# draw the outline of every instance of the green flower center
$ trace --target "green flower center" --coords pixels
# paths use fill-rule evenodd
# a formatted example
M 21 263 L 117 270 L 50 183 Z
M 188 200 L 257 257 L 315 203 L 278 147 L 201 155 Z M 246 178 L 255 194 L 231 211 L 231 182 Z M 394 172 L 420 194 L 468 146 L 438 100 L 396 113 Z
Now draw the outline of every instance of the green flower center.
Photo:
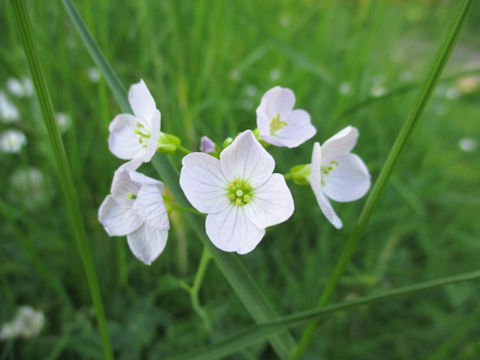
M 277 113 L 277 116 L 273 117 L 270 123 L 270 135 L 274 135 L 277 131 L 281 129 L 286 125 L 289 123 L 280 120 L 280 113 Z
M 126 195 L 127 200 L 128 199 L 134 200 L 138 197 L 136 195 L 130 192 L 129 191 Z
M 249 182 L 245 180 L 240 179 L 236 179 L 228 184 L 227 189 L 227 194 L 230 200 L 234 205 L 239 206 L 243 206 L 247 204 L 252 199 L 253 195 L 253 189 Z

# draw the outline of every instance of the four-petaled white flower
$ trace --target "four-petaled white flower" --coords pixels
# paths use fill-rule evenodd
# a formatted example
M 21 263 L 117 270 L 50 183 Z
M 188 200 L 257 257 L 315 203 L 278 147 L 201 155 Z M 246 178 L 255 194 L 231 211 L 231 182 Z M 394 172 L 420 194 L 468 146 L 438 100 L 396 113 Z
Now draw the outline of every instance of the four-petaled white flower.
M 120 167 L 115 173 L 111 189 L 111 194 L 106 197 L 99 209 L 99 219 L 109 236 L 127 236 L 128 245 L 135 256 L 149 266 L 159 255 L 165 247 L 170 226 L 162 194 L 164 186 L 162 182 L 156 180 L 124 167 Z
M 328 220 L 339 230 L 342 226 L 342 222 L 335 212 L 328 198 L 340 202 L 349 202 L 359 199 L 365 195 L 370 187 L 370 175 L 366 166 L 359 156 L 350 152 L 355 146 L 358 136 L 358 130 L 352 126 L 348 126 L 327 140 L 322 146 L 317 142 L 314 144 L 312 157 L 310 177 L 309 181 L 321 210 Z
M 249 129 L 237 136 L 234 142 L 222 151 L 219 159 L 201 152 L 191 153 L 183 158 L 183 165 L 180 176 L 180 184 L 187 198 L 194 207 L 201 212 L 208 214 L 206 221 L 206 231 L 207 235 L 215 246 L 224 251 L 246 254 L 254 249 L 264 236 L 266 227 L 272 226 L 285 221 L 292 215 L 294 208 L 293 198 L 282 174 L 273 173 L 275 165 L 274 159 L 261 145 Z
M 0 151 L 7 153 L 18 153 L 27 142 L 26 137 L 24 133 L 18 130 L 7 130 L 0 134 Z
M 295 103 L 295 95 L 291 89 L 276 86 L 265 93 L 263 96 L 260 104 L 256 111 L 257 117 L 257 125 L 261 139 L 273 145 L 278 146 L 292 148 L 296 147 L 308 140 L 316 134 L 316 128 L 312 125 L 309 113 L 301 109 L 292 110 Z
M 161 114 L 157 109 L 154 99 L 142 79 L 140 82 L 131 86 L 128 95 L 129 102 L 133 111 L 134 115 L 128 114 L 121 114 L 116 116 L 109 126 L 110 135 L 108 141 L 110 151 L 120 159 L 131 160 L 128 167 L 135 170 L 144 162 L 148 162 L 156 152 L 158 140 L 160 135 L 160 126 Z

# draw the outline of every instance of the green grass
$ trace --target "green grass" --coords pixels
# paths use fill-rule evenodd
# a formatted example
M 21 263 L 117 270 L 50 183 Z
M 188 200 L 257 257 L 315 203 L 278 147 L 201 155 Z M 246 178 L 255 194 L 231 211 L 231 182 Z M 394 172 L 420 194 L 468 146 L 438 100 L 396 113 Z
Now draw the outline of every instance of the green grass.
M 183 2 L 172 1 L 74 2 L 124 86 L 144 78 L 152 92 L 162 113 L 162 128 L 181 137 L 188 148 L 195 149 L 202 134 L 219 141 L 243 129 L 255 127 L 255 109 L 263 92 L 278 84 L 292 88 L 297 96 L 297 106 L 308 110 L 318 130 L 317 140 L 323 141 L 348 124 L 358 127 L 361 135 L 355 151 L 364 158 L 375 180 L 408 113 L 418 88 L 379 100 L 352 112 L 345 111 L 369 98 L 374 76 L 384 76 L 386 90 L 421 81 L 457 4 L 413 1 L 392 2 L 288 1 L 207 1 Z M 120 110 L 103 80 L 97 84 L 90 82 L 86 70 L 94 65 L 60 2 L 29 3 L 44 72 L 55 109 L 71 114 L 74 124 L 63 136 L 99 278 L 115 353 L 119 359 L 167 357 L 213 342 L 254 323 L 217 267 L 209 265 L 199 292 L 200 303 L 212 323 L 210 332 L 192 307 L 190 296 L 180 285 L 181 281 L 192 285 L 203 248 L 183 217 L 175 221 L 164 254 L 148 269 L 130 254 L 123 238 L 108 238 L 96 219 L 97 208 L 107 193 L 113 172 L 120 164 L 107 150 L 107 124 Z M 478 149 L 470 153 L 460 151 L 457 140 L 468 135 L 480 141 L 478 119 L 480 94 L 478 90 L 450 100 L 436 90 L 418 128 L 410 139 L 359 246 L 330 303 L 362 297 L 380 291 L 478 268 L 480 223 L 477 215 L 480 205 Z M 22 121 L 11 125 L 0 122 L 0 131 L 11 127 L 23 130 L 29 142 L 20 155 L 1 154 L 0 183 L 0 322 L 11 320 L 18 305 L 29 304 L 46 312 L 47 326 L 37 338 L 0 345 L 0 358 L 102 358 L 102 350 L 84 272 L 68 226 L 67 214 L 55 172 L 55 164 L 37 102 L 30 99 L 17 99 Z M 478 283 L 471 282 L 330 315 L 321 322 L 303 358 L 422 359 L 437 353 L 437 358 L 469 359 L 479 357 L 478 325 L 466 322 L 477 311 Z M 314 307 L 366 200 L 334 205 L 346 226 L 338 232 L 323 218 L 308 187 L 291 186 L 297 209 L 291 220 L 271 230 L 256 251 L 242 258 L 249 272 L 283 315 Z M 0 90 L 8 78 L 28 75 L 27 66 L 9 2 L 1 1 L 0 10 L 0 48 Z M 479 10 L 476 5 L 443 76 L 480 67 L 477 41 Z M 32 206 L 29 191 L 17 192 L 9 180 L 13 171 L 32 165 L 46 175 L 46 200 Z M 314 140 L 295 150 L 268 148 L 277 159 L 277 170 L 284 172 L 297 163 L 308 162 Z M 235 359 L 276 358 L 272 348 L 264 341 L 236 355 Z M 352 92 L 343 96 L 339 91 L 340 83 L 349 81 Z M 154 169 L 144 166 L 145 173 L 156 177 Z M 301 326 L 293 331 L 297 340 L 303 330 Z M 455 86 L 455 78 L 442 85 Z M 279 79 L 270 77 L 278 69 Z M 450 348 L 439 348 L 447 340 Z

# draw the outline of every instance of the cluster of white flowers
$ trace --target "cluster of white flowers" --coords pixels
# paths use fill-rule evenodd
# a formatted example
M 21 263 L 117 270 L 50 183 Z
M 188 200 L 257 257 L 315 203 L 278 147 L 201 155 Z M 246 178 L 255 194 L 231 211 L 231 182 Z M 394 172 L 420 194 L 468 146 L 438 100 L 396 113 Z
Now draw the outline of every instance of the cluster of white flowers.
M 0 134 L 0 151 L 7 153 L 18 153 L 26 143 L 27 141 L 26 137 L 24 133 L 18 130 L 10 129 L 12 130 L 7 130 Z
M 0 333 L 0 340 L 14 339 L 21 336 L 25 339 L 37 336 L 45 324 L 45 316 L 41 311 L 37 311 L 30 306 L 20 306 L 15 317 L 11 322 L 5 323 L 1 326 Z
M 292 90 L 277 86 L 265 93 L 256 111 L 257 129 L 243 131 L 234 138 L 227 138 L 220 146 L 206 136 L 201 137 L 200 152 L 190 152 L 181 146 L 178 137 L 160 132 L 160 113 L 144 81 L 130 87 L 129 99 L 134 115 L 120 114 L 110 123 L 109 149 L 117 157 L 128 161 L 115 172 L 110 193 L 99 208 L 99 219 L 109 236 L 125 236 L 134 255 L 146 264 L 151 264 L 165 248 L 169 228 L 168 209 L 172 207 L 168 198 L 163 196 L 164 184 L 137 172 L 140 165 L 150 161 L 156 151 L 167 153 L 179 150 L 188 153 L 183 159 L 179 182 L 187 199 L 196 210 L 207 215 L 205 224 L 206 234 L 215 246 L 224 251 L 245 254 L 251 252 L 264 237 L 266 228 L 283 222 L 290 218 L 294 211 L 294 200 L 285 179 L 292 179 L 296 184 L 310 185 L 322 212 L 336 228 L 342 228 L 342 222 L 333 209 L 329 199 L 340 202 L 354 201 L 364 196 L 370 187 L 370 177 L 367 167 L 359 157 L 351 152 L 358 138 L 358 130 L 350 125 L 332 137 L 321 146 L 317 141 L 314 145 L 311 163 L 294 166 L 287 175 L 274 173 L 275 161 L 265 148 L 271 145 L 293 149 L 315 136 L 317 130 L 312 124 L 309 113 L 301 109 L 294 109 L 295 97 Z

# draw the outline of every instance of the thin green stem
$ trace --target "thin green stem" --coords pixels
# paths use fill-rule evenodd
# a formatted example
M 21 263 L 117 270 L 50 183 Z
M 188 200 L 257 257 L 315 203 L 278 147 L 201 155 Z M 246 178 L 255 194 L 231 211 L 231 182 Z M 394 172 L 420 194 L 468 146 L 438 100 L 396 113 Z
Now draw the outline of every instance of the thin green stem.
M 209 263 L 212 257 L 210 253 L 206 247 L 204 247 L 202 253 L 200 263 L 196 273 L 193 285 L 190 289 L 190 293 L 191 303 L 194 310 L 199 316 L 202 320 L 207 330 L 210 331 L 211 327 L 211 323 L 209 318 L 206 312 L 201 305 L 199 299 L 199 292 Z
M 248 327 L 234 335 L 199 349 L 174 357 L 175 360 L 211 360 L 228 356 L 245 348 L 256 344 L 280 332 L 293 328 L 313 319 L 317 319 L 336 312 L 348 310 L 359 306 L 363 306 L 383 301 L 417 293 L 461 282 L 476 280 L 480 280 L 480 270 L 475 271 L 406 286 L 382 292 L 354 300 L 331 305 L 320 309 L 312 309 L 295 313 L 270 322 Z
M 190 207 L 171 204 L 167 205 L 172 209 L 184 212 L 194 213 L 193 214 L 204 216 L 204 214 Z
M 90 246 L 87 240 L 86 231 L 78 198 L 60 133 L 54 115 L 54 110 L 45 79 L 39 57 L 36 41 L 33 36 L 31 21 L 26 8 L 25 0 L 13 0 L 12 3 L 16 20 L 23 44 L 28 64 L 38 99 L 49 136 L 56 163 L 62 189 L 68 209 L 70 224 L 76 240 L 85 271 L 96 314 L 105 355 L 105 359 L 113 359 L 113 353 L 111 345 L 102 301 L 97 277 L 91 252 Z
M 191 152 L 191 151 L 184 147 L 180 145 L 178 145 L 177 148 L 179 151 L 185 154 L 190 154 Z
M 455 45 L 460 34 L 473 3 L 473 0 L 464 0 L 459 13 L 453 25 L 434 59 L 424 80 L 422 87 L 417 95 L 416 100 L 409 116 L 396 139 L 391 150 L 367 200 L 354 230 L 343 249 L 339 259 L 322 293 L 317 305 L 319 307 L 326 305 L 332 296 L 346 267 L 349 263 L 358 245 L 359 241 L 378 202 L 399 157 L 408 139 L 413 131 L 421 116 Z M 297 347 L 292 354 L 292 359 L 300 359 L 303 353 L 306 349 L 316 328 L 318 320 L 311 322 L 304 332 Z

